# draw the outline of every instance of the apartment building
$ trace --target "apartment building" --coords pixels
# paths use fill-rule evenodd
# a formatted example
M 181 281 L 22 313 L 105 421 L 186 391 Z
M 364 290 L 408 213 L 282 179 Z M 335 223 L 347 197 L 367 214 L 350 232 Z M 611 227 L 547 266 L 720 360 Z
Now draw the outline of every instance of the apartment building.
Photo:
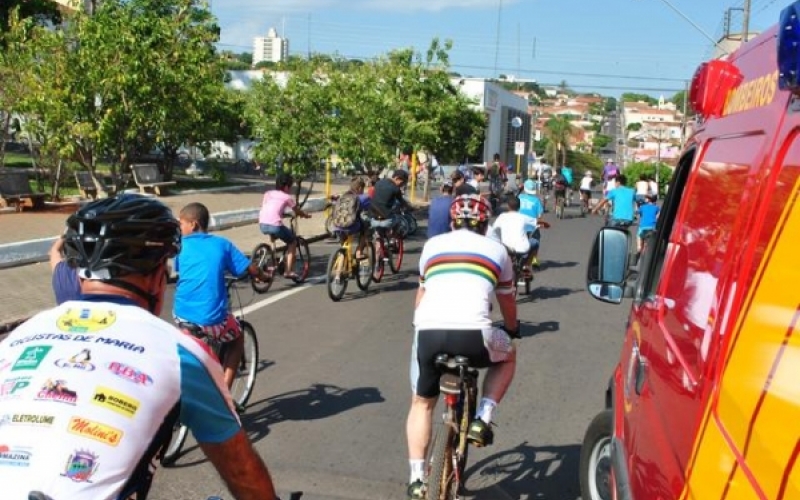
M 254 37 L 253 57 L 252 64 L 255 65 L 262 61 L 277 62 L 283 61 L 287 59 L 289 54 L 289 39 L 279 37 L 275 29 L 270 27 L 266 37 Z

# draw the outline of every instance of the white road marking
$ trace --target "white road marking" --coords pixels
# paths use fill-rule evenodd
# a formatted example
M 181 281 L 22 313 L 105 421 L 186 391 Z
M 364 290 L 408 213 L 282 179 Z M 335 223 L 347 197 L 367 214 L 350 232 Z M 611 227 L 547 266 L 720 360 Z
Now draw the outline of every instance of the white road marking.
M 242 313 L 246 315 L 300 292 L 309 287 L 325 281 L 325 276 L 317 276 L 306 279 L 306 282 L 301 285 L 295 287 L 281 292 L 273 296 L 247 306 L 242 309 Z

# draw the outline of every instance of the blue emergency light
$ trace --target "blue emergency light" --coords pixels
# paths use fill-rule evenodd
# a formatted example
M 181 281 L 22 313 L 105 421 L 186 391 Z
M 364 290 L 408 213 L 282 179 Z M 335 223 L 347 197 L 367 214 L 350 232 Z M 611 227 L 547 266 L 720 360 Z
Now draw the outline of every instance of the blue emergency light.
M 800 0 L 782 10 L 780 17 L 777 45 L 777 61 L 779 73 L 778 79 L 779 89 L 794 92 L 800 92 Z

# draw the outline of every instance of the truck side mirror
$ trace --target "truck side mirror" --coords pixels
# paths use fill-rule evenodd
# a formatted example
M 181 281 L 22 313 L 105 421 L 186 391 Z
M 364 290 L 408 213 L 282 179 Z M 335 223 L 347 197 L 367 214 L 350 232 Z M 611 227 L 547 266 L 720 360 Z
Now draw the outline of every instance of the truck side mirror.
M 606 302 L 620 304 L 624 295 L 625 285 L 628 269 L 629 251 L 628 232 L 624 229 L 612 227 L 605 227 L 600 230 L 595 239 L 590 256 L 587 274 L 587 289 L 594 298 Z

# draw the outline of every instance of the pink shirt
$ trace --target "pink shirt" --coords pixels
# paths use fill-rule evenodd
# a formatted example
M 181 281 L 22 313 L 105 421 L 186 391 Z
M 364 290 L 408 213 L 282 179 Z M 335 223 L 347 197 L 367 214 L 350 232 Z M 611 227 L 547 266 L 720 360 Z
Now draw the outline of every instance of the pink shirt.
M 264 195 L 259 216 L 259 223 L 275 226 L 282 226 L 282 215 L 287 207 L 292 208 L 296 205 L 294 198 L 290 195 L 280 190 L 269 190 Z

